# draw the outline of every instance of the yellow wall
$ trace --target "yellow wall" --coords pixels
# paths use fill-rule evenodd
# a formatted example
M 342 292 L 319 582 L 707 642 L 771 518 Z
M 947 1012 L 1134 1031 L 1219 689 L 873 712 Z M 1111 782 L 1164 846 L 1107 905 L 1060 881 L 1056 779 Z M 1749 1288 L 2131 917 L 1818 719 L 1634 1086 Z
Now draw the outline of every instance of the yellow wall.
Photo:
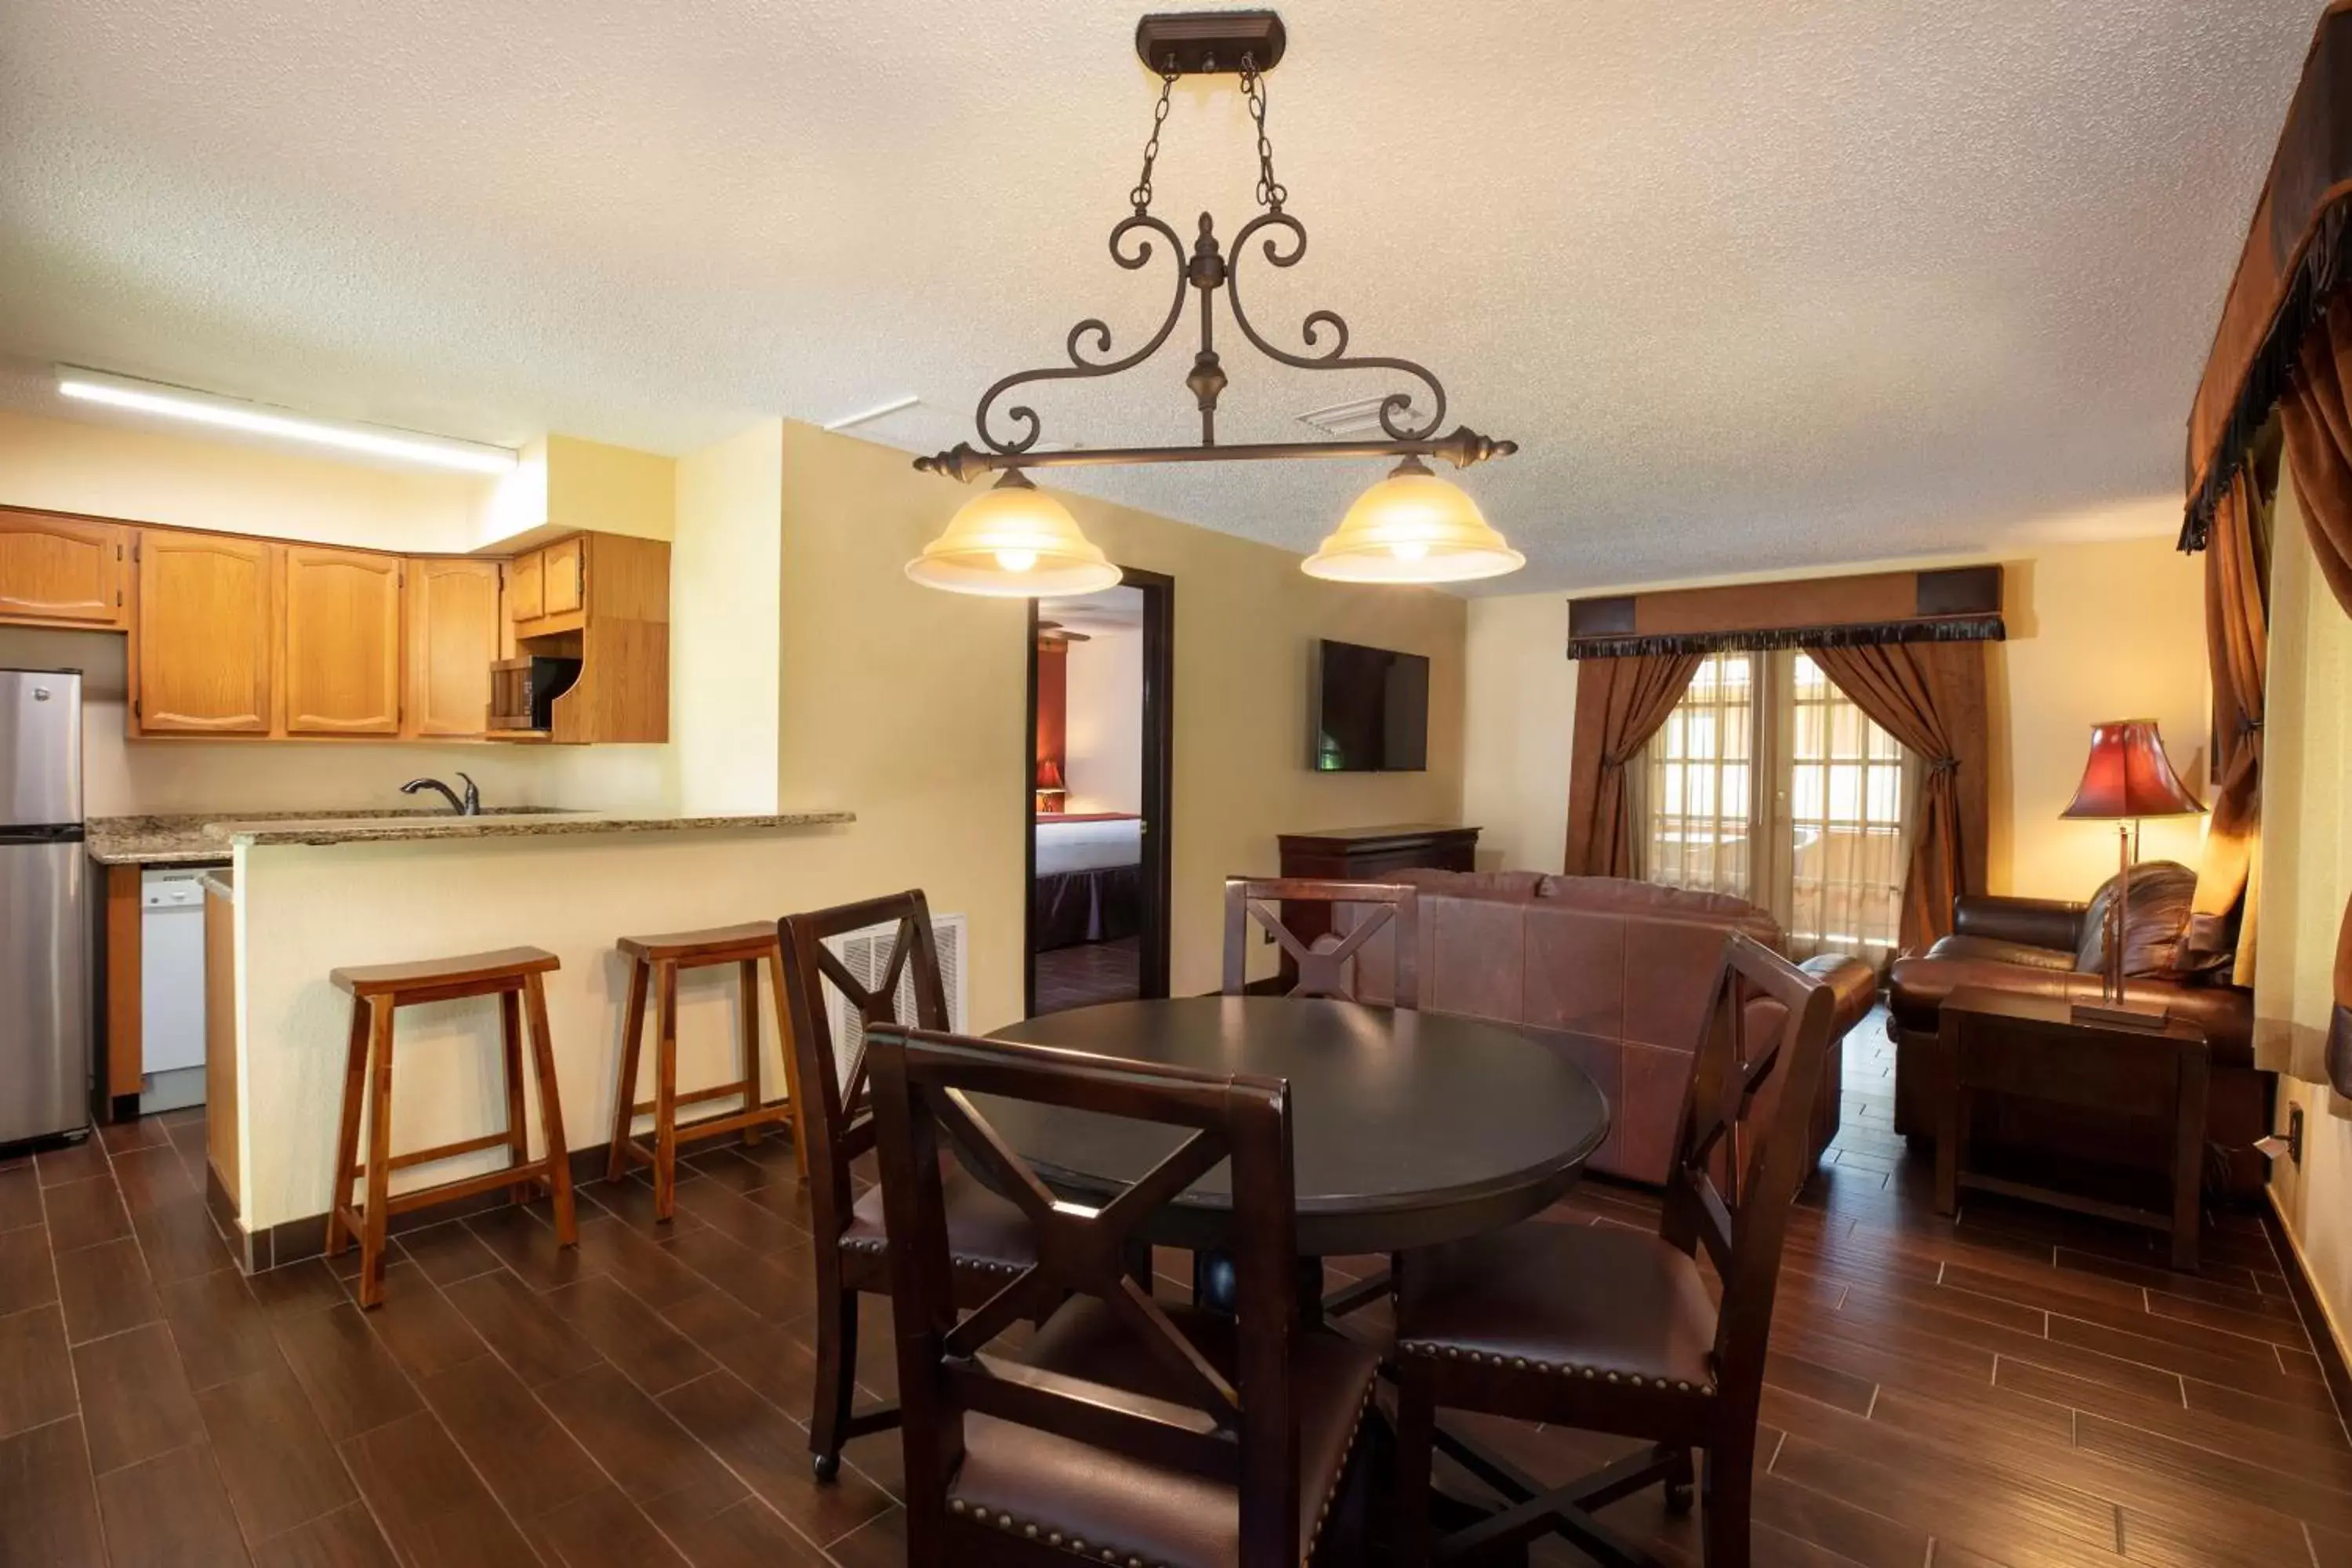
M 2292 479 L 2283 475 L 2274 532 L 2270 652 L 2266 708 L 2259 963 L 2255 1005 L 2263 1028 L 2298 1037 L 2305 1057 L 2324 1036 L 2332 1006 L 2331 981 L 2336 933 L 2352 885 L 2352 716 L 2345 697 L 2352 676 L 2352 624 L 2316 574 Z M 2283 1158 L 2272 1165 L 2271 1194 L 2332 1320 L 2338 1343 L 2352 1351 L 2352 1104 L 2318 1087 L 2281 1077 L 2276 1127 L 2284 1131 L 2291 1106 L 2305 1113 L 2305 1151 L 2300 1167 Z
M 1567 622 L 1564 595 L 1542 594 L 1477 599 L 1469 607 L 1464 822 L 1481 826 L 1480 867 L 1558 871 L 1564 863 L 1570 748 L 1578 666 L 1565 658 Z
M 1991 731 L 1996 743 L 1990 860 L 1991 890 L 2081 900 L 2116 868 L 2117 852 L 2113 824 L 2061 818 L 2080 781 L 2094 721 L 2155 717 L 2176 768 L 2201 796 L 2207 795 L 2210 679 L 2203 645 L 2202 563 L 2174 549 L 2178 504 L 2165 508 L 2161 537 L 2051 547 L 2004 559 L 2010 639 L 1996 650 L 1992 668 Z M 2202 817 L 2148 820 L 2142 827 L 2141 857 L 2197 865 Z
M 672 561 L 672 796 L 679 810 L 693 814 L 771 811 L 779 802 L 783 431 L 772 420 L 677 462 Z
M 2081 900 L 2115 869 L 2113 828 L 2059 817 L 2078 782 L 2093 721 L 2155 716 L 2182 776 L 2203 789 L 2208 709 L 2200 567 L 2172 549 L 2168 535 L 2049 545 L 2004 555 L 2009 640 L 1991 650 L 1990 891 Z M 1546 594 L 1472 600 L 1465 821 L 1481 824 L 1496 864 L 1553 871 L 1563 863 L 1574 675 L 1564 656 L 1567 595 Z M 2194 864 L 2201 818 L 2147 824 L 2142 855 Z M 1969 564 L 1968 557 L 1856 564 L 1855 571 Z M 2177 505 L 2163 514 L 2177 527 Z
M 72 511 L 140 521 L 417 552 L 465 552 L 476 547 L 478 521 L 499 482 L 478 476 L 386 468 L 287 454 L 262 447 L 0 410 L 0 504 Z

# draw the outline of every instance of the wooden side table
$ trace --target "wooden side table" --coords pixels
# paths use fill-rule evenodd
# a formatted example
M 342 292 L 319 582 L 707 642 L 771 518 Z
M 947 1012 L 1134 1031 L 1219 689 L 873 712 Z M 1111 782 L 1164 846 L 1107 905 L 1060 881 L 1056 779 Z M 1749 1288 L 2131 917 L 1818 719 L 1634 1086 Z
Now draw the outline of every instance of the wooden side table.
M 2076 1021 L 2067 999 L 1965 985 L 1951 992 L 1939 1009 L 1942 1089 L 1937 1115 L 1937 1206 L 1942 1215 L 1955 1213 L 1960 1186 L 1993 1192 L 2169 1233 L 2173 1268 L 2193 1271 L 2198 1268 L 2202 1159 L 2207 1115 L 2209 1051 L 2201 1028 L 2178 1017 L 2158 1031 Z M 2174 1128 L 2168 1206 L 2158 1207 L 2116 1196 L 2095 1195 L 1969 1166 L 1971 1100 L 1987 1092 L 2160 1120 Z

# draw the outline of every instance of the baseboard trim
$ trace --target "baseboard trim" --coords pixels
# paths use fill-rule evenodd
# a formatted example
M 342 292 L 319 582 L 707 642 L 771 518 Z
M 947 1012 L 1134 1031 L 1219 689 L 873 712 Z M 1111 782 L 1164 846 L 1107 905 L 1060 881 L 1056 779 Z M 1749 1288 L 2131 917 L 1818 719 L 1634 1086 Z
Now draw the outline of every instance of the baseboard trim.
M 2290 1266 L 2286 1271 L 2290 1297 L 2314 1346 L 2338 1415 L 2348 1437 L 2352 1439 L 2352 1348 L 2313 1283 L 2309 1262 L 2295 1235 L 2279 1209 L 2275 1189 L 2269 1189 L 2259 1212 L 2274 1249 Z

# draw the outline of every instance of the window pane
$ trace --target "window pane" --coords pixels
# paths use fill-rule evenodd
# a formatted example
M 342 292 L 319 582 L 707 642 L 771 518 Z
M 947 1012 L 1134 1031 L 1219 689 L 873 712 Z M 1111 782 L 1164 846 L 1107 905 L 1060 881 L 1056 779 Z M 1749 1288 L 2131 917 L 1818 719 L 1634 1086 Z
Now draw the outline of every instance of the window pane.
M 1892 948 L 1898 936 L 1903 839 L 1902 747 L 1831 683 L 1810 658 L 1801 653 L 1792 659 L 1790 782 L 1790 934 L 1799 948 L 1861 952 Z
M 1650 879 L 1669 885 L 1748 895 L 1748 822 L 1751 802 L 1754 715 L 1753 655 L 1717 654 L 1702 661 L 1686 693 L 1647 749 L 1648 814 L 1645 864 Z

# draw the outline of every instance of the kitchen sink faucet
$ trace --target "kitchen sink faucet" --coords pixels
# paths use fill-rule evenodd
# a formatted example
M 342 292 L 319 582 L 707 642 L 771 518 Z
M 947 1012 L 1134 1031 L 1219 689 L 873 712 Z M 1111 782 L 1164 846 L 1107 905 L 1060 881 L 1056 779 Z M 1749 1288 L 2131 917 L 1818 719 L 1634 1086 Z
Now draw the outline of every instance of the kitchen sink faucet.
M 399 787 L 403 795 L 415 795 L 426 790 L 436 791 L 448 801 L 451 809 L 458 815 L 470 816 L 480 815 L 481 807 L 478 786 L 468 774 L 459 771 L 456 776 L 464 781 L 465 788 L 462 797 L 447 784 L 437 778 L 423 777 L 412 780 Z

